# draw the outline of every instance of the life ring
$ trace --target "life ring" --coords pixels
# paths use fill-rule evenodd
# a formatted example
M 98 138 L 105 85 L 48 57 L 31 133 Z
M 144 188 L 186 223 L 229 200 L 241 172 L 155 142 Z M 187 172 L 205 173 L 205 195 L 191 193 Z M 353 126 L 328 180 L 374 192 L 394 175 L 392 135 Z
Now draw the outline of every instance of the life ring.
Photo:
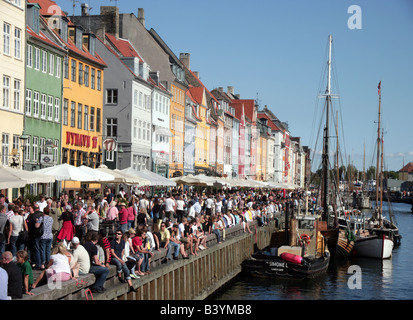
M 305 243 L 306 247 L 307 246 L 310 244 L 311 240 L 310 236 L 306 234 L 302 234 L 300 237 L 300 240 Z

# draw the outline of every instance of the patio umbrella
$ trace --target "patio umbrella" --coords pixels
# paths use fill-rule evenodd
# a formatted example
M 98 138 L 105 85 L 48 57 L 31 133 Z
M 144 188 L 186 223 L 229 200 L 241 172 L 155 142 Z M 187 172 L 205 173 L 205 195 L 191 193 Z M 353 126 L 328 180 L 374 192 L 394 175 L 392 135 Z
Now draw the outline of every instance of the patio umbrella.
M 85 166 L 84 167 L 83 165 L 78 168 L 80 169 L 86 173 L 92 175 L 94 178 L 94 180 L 89 182 L 110 182 L 114 180 L 115 180 L 115 176 L 111 174 L 95 169 Z
M 55 181 L 55 178 L 52 176 L 46 176 L 37 174 L 31 171 L 27 171 L 23 170 L 6 167 L 0 165 L 0 189 L 13 188 L 19 188 L 23 187 L 28 184 L 41 183 L 50 183 Z
M 59 164 L 61 165 L 56 165 L 52 167 L 49 167 L 34 171 L 36 173 L 54 176 L 56 180 L 61 181 L 74 181 L 85 182 L 94 181 L 94 177 L 90 174 L 79 168 L 68 164 Z
M 131 185 L 136 184 L 140 185 L 144 182 L 141 178 L 134 175 L 131 175 L 121 171 L 117 169 L 110 169 L 105 165 L 101 165 L 95 170 L 97 170 L 110 174 L 114 176 L 114 180 L 113 181 L 109 181 L 108 183 L 115 184 L 129 184 Z
M 149 176 L 154 178 L 160 181 L 162 186 L 176 186 L 176 182 L 173 181 L 160 175 L 150 171 L 146 169 L 145 169 L 141 171 Z
M 127 168 L 119 171 L 121 172 L 132 176 L 137 177 L 142 180 L 142 183 L 139 185 L 154 186 L 161 185 L 161 183 L 155 179 L 141 172 L 136 170 L 131 167 L 129 167 Z

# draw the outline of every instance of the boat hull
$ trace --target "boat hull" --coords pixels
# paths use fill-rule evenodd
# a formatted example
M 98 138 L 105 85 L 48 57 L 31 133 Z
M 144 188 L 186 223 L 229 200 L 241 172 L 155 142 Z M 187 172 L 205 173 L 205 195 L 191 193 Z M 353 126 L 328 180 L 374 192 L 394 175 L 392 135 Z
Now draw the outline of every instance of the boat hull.
M 390 239 L 386 237 L 380 237 L 373 236 L 369 237 L 358 237 L 355 244 L 354 248 L 357 255 L 359 256 L 378 259 L 387 259 L 391 258 L 394 245 L 394 242 Z
M 330 257 L 329 252 L 326 252 L 324 256 L 312 259 L 307 258 L 303 258 L 301 263 L 297 263 L 285 260 L 278 256 L 272 256 L 259 251 L 258 253 L 252 255 L 251 259 L 245 260 L 242 264 L 242 273 L 255 277 L 266 277 L 278 279 L 294 279 L 301 280 L 314 278 L 326 272 L 329 265 Z

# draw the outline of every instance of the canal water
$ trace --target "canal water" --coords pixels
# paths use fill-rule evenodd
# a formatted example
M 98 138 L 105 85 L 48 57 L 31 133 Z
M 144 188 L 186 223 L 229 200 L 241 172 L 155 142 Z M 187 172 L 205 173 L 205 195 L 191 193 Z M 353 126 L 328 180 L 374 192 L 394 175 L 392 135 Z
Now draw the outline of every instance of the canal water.
M 253 278 L 240 275 L 209 299 L 216 300 L 409 300 L 413 299 L 413 214 L 411 210 L 411 205 L 400 203 L 393 203 L 392 205 L 402 239 L 400 245 L 393 250 L 392 259 L 382 261 L 368 258 L 355 257 L 340 263 L 331 263 L 327 272 L 318 278 L 306 281 L 285 281 Z M 383 210 L 386 216 L 387 207 L 384 203 Z M 355 274 L 353 270 L 358 270 Z

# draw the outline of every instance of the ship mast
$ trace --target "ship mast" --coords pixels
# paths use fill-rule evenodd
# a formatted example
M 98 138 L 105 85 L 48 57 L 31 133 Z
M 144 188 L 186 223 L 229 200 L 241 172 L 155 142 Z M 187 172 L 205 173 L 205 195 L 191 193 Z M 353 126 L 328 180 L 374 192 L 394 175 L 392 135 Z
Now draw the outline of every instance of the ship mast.
M 325 95 L 326 97 L 326 124 L 324 132 L 324 138 L 323 165 L 323 182 L 324 186 L 323 191 L 323 199 L 324 197 L 323 210 L 324 218 L 327 219 L 328 215 L 328 209 L 329 201 L 328 194 L 329 190 L 328 177 L 329 171 L 328 173 L 329 163 L 329 114 L 331 102 L 331 59 L 332 39 L 332 35 L 329 35 L 329 53 L 328 66 L 327 87 Z
M 379 100 L 378 119 L 377 144 L 377 155 L 376 176 L 376 207 L 375 214 L 374 218 L 377 219 L 378 218 L 377 214 L 381 215 L 382 214 L 376 211 L 379 210 L 378 204 L 379 200 L 379 183 L 380 175 L 379 177 L 380 161 L 380 150 L 381 142 L 380 144 L 381 118 L 381 80 L 378 87 Z

